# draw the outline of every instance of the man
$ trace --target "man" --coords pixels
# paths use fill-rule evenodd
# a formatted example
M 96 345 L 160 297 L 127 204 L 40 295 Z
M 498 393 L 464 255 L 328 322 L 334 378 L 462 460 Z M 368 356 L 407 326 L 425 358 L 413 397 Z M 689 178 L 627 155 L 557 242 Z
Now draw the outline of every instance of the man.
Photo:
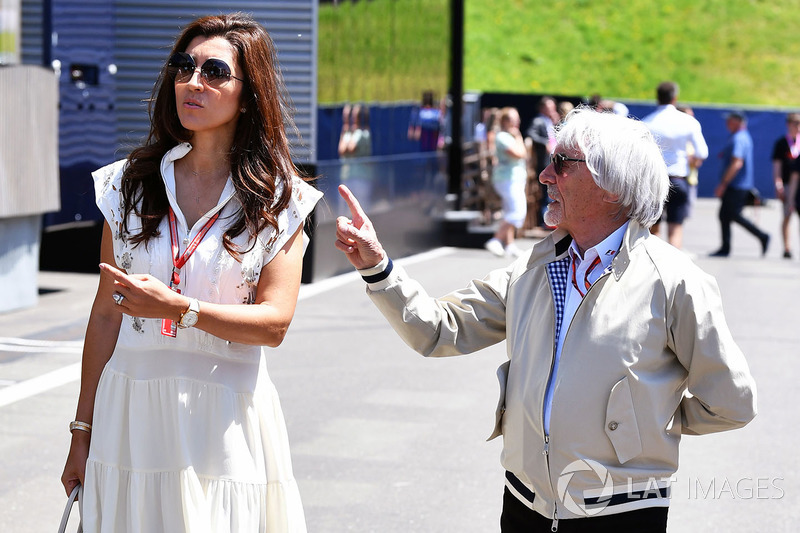
M 583 108 L 573 111 L 558 129 L 553 161 L 540 176 L 551 197 L 545 220 L 557 229 L 513 264 L 444 297 L 432 298 L 388 258 L 368 218 L 345 186 L 339 190 L 351 208 L 352 219 L 338 218 L 336 245 L 367 280 L 369 296 L 408 345 L 428 357 L 470 353 L 506 339 L 509 359 L 498 372 L 502 387 L 495 434 L 503 434 L 502 465 L 507 470 L 501 522 L 502 533 L 549 531 L 666 531 L 670 477 L 678 468 L 678 445 L 682 434 L 703 434 L 745 426 L 755 415 L 755 386 L 744 357 L 727 328 L 716 282 L 682 253 L 649 233 L 649 226 L 659 217 L 669 184 L 664 160 L 649 131 L 639 121 Z
M 560 115 L 558 111 L 555 99 L 549 96 L 544 96 L 540 99 L 538 107 L 539 113 L 533 120 L 526 133 L 527 138 L 531 139 L 535 161 L 535 171 L 537 176 L 550 162 L 550 156 L 555 145 L 555 126 L 560 120 Z M 547 204 L 546 187 L 540 184 L 540 190 L 537 213 L 537 225 L 541 227 L 545 226 L 543 215 Z
M 731 238 L 731 222 L 737 222 L 749 232 L 758 238 L 761 244 L 762 257 L 766 254 L 771 236 L 761 230 L 752 222 L 743 216 L 742 211 L 748 196 L 754 187 L 753 168 L 753 141 L 746 127 L 746 117 L 742 112 L 734 111 L 726 115 L 726 126 L 731 135 L 720 156 L 723 161 L 723 172 L 719 183 L 715 190 L 715 196 L 722 199 L 719 214 L 721 226 L 722 245 L 719 250 L 711 254 L 712 257 L 726 257 L 730 254 Z
M 670 183 L 670 190 L 665 207 L 668 230 L 668 242 L 677 248 L 682 248 L 683 223 L 690 211 L 690 186 L 688 179 L 692 168 L 697 166 L 708 157 L 708 146 L 702 134 L 701 125 L 694 117 L 679 111 L 676 107 L 679 88 L 675 82 L 668 81 L 660 83 L 657 89 L 657 101 L 659 105 L 654 112 L 646 116 L 643 120 L 655 137 L 661 148 L 667 167 Z M 650 229 L 654 234 L 659 235 L 659 221 Z M 694 153 L 691 159 L 687 153 L 687 148 L 690 144 Z
M 800 214 L 800 192 L 797 187 L 798 176 L 796 167 L 800 157 L 800 113 L 789 113 L 786 119 L 786 134 L 782 136 L 775 142 L 772 155 L 773 169 L 773 177 L 777 198 L 781 200 L 783 204 L 782 234 L 784 248 L 783 257 L 787 259 L 792 258 L 789 234 L 792 213 L 796 211 Z

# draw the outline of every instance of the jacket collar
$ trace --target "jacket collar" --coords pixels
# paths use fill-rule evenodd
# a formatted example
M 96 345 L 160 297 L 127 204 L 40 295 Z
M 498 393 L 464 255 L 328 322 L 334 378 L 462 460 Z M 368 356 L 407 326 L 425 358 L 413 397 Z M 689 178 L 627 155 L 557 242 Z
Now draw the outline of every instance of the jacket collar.
M 611 268 L 615 279 L 619 280 L 629 265 L 631 260 L 631 253 L 633 249 L 643 243 L 645 239 L 651 236 L 649 229 L 644 227 L 635 220 L 630 220 L 629 226 L 624 235 L 619 254 L 614 258 Z
M 565 231 L 558 228 L 540 242 L 535 245 L 528 262 L 528 268 L 536 267 L 562 259 L 567 256 L 572 237 Z M 650 236 L 650 231 L 634 220 L 630 220 L 628 227 L 623 238 L 619 254 L 612 260 L 611 270 L 616 279 L 619 280 L 631 262 L 630 255 L 632 250 Z

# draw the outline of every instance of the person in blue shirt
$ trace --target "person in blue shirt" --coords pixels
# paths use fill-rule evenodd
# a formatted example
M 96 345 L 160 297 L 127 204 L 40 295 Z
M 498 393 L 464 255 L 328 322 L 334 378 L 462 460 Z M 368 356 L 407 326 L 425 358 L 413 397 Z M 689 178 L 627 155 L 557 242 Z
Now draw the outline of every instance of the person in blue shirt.
M 436 151 L 439 145 L 440 135 L 442 129 L 443 115 L 441 109 L 434 106 L 434 96 L 432 91 L 424 91 L 422 98 L 422 106 L 412 111 L 409 124 L 408 135 L 409 140 L 419 141 L 420 145 L 420 151 L 425 152 Z
M 746 127 L 746 116 L 741 112 L 735 111 L 726 115 L 726 126 L 731 135 L 720 155 L 723 160 L 723 172 L 720 181 L 715 190 L 715 196 L 722 199 L 719 215 L 721 227 L 722 245 L 717 251 L 711 254 L 712 257 L 726 257 L 730 254 L 731 236 L 731 223 L 735 221 L 760 240 L 762 256 L 766 254 L 771 236 L 758 228 L 754 223 L 743 216 L 742 211 L 750 191 L 754 188 L 753 167 L 753 141 Z

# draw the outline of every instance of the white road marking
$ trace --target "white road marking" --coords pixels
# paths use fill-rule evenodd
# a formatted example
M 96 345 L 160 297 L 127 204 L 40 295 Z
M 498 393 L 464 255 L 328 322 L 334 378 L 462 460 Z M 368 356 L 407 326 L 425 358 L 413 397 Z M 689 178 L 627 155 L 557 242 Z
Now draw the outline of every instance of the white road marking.
M 52 389 L 79 379 L 81 370 L 81 362 L 70 365 L 31 379 L 0 389 L 0 407 L 2 407 L 18 401 Z
M 7 337 L 0 337 L 0 345 L 10 345 L 34 347 L 40 347 L 67 346 L 71 346 L 80 348 L 83 344 L 83 341 L 60 341 L 40 340 L 19 338 Z

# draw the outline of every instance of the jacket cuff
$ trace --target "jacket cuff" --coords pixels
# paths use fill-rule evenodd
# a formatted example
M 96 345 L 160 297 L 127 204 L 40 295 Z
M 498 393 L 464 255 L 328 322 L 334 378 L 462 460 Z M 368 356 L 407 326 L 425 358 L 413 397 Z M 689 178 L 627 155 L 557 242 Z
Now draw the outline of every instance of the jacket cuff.
M 358 270 L 359 275 L 360 274 L 371 290 L 381 290 L 389 285 L 389 279 L 394 269 L 392 260 L 386 254 L 383 259 L 378 264 L 373 267 Z

